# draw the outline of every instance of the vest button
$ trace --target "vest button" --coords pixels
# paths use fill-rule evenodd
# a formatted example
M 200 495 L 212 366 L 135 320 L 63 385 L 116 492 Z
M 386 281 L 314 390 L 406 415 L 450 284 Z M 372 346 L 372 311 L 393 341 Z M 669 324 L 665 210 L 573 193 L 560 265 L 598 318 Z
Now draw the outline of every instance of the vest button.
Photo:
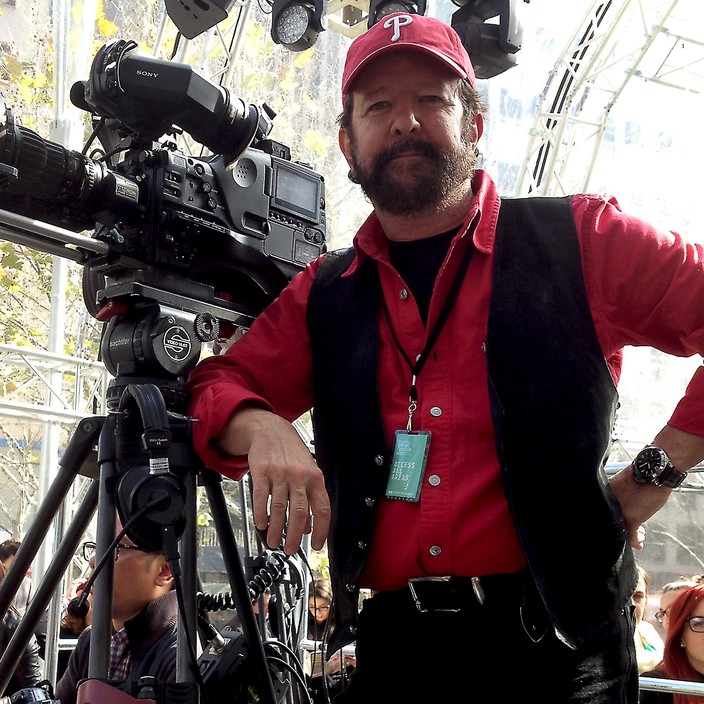
M 434 406 L 430 408 L 430 412 L 431 416 L 436 417 L 438 417 L 442 415 L 442 410 L 440 407 Z
M 355 590 L 355 585 L 349 583 L 345 585 L 345 588 L 348 592 L 353 593 Z
M 442 548 L 441 547 L 437 545 L 433 545 L 429 550 L 430 554 L 433 556 L 438 556 L 442 552 Z
M 437 474 L 429 475 L 428 482 L 431 486 L 436 487 L 441 483 L 441 479 Z
M 399 296 L 401 300 L 406 300 L 408 297 L 408 293 L 407 289 L 401 289 L 399 293 Z
M 363 541 L 359 540 L 357 544 L 359 549 L 362 550 L 364 550 L 365 549 L 367 544 Z
M 377 467 L 382 467 L 384 464 L 384 459 L 383 455 L 376 455 L 374 458 L 374 462 Z
M 375 503 L 374 499 L 370 498 L 371 497 L 366 497 L 364 500 L 365 505 L 369 508 L 373 507 Z

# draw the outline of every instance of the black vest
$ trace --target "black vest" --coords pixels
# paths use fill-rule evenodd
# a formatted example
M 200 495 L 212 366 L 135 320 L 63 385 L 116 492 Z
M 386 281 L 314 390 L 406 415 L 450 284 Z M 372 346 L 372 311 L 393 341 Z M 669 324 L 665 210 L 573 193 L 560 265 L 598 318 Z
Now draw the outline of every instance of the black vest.
M 569 196 L 564 198 L 503 199 L 497 226 L 494 270 L 486 346 L 489 390 L 504 487 L 524 553 L 558 636 L 572 647 L 597 634 L 628 603 L 635 584 L 634 560 L 618 503 L 609 488 L 604 468 L 609 448 L 617 395 L 597 338 L 589 308 Z M 377 503 L 383 498 L 391 457 L 382 425 L 376 383 L 380 286 L 375 262 L 367 259 L 353 276 L 341 279 L 354 257 L 352 249 L 328 254 L 311 289 L 307 311 L 313 358 L 315 405 L 313 416 L 316 458 L 323 471 L 333 507 L 333 519 L 328 544 L 335 603 L 333 618 L 336 625 L 329 652 L 355 639 L 359 580 L 371 537 Z M 589 597 L 575 606 L 574 588 Z

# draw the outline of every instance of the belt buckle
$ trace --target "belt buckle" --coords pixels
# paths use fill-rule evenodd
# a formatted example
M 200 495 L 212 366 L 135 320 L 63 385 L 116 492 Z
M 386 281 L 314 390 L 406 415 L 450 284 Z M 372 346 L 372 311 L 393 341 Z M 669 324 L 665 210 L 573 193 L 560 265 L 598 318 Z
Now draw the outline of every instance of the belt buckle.
M 426 577 L 418 577 L 408 579 L 408 586 L 415 605 L 419 613 L 440 612 L 459 612 L 460 608 L 438 608 L 430 609 L 424 607 L 417 590 L 415 586 L 431 583 L 449 583 L 452 576 L 428 576 Z

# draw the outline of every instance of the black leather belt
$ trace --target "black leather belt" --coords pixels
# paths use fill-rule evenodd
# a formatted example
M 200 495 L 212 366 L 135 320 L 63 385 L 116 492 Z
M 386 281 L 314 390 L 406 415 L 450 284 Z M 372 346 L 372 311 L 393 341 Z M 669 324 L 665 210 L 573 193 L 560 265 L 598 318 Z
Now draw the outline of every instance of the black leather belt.
M 495 602 L 499 598 L 505 607 L 507 598 L 520 605 L 524 601 L 527 571 L 514 573 L 490 575 L 479 577 L 433 576 L 408 579 L 408 590 L 418 612 L 422 613 L 441 612 L 455 612 L 484 606 L 487 601 Z

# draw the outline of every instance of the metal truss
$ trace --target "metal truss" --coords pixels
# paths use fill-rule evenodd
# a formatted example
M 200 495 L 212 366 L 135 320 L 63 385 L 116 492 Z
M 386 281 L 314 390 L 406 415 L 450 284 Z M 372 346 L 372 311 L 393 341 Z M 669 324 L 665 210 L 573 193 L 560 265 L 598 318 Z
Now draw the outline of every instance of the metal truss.
M 529 138 L 529 142 L 520 174 L 516 195 L 564 195 L 587 190 L 611 110 L 631 80 L 643 80 L 698 94 L 704 89 L 704 43 L 691 35 L 701 27 L 695 18 L 702 16 L 701 0 L 597 0 L 593 4 L 548 78 Z
M 5 393 L 0 398 L 0 416 L 40 422 L 52 422 L 71 427 L 87 415 L 102 415 L 106 413 L 104 406 L 105 391 L 109 376 L 103 364 L 69 356 L 55 354 L 37 349 L 0 344 L 0 371 L 5 377 Z

